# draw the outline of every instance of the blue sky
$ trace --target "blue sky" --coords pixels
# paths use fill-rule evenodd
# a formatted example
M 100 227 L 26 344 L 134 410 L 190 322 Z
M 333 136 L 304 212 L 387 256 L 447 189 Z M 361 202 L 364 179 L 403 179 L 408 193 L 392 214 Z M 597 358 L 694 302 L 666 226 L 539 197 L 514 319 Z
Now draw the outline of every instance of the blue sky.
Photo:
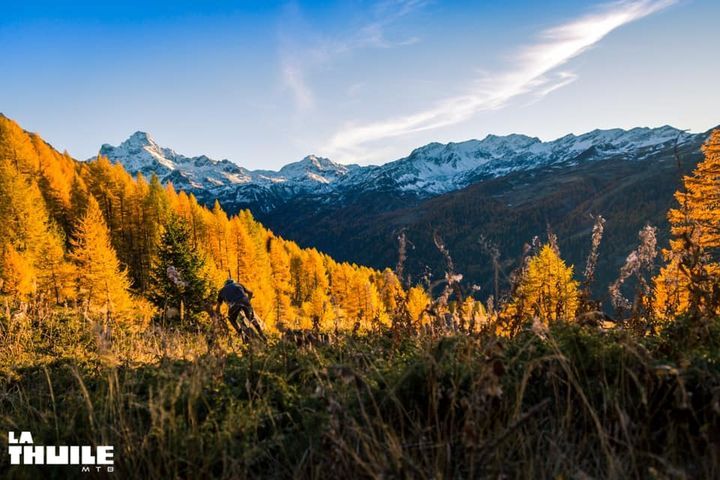
M 79 159 L 93 156 L 103 143 L 118 144 L 136 130 L 149 131 L 159 143 L 185 154 L 227 158 L 249 168 L 275 168 L 313 153 L 347 163 L 381 163 L 407 155 L 412 149 L 432 141 L 460 141 L 492 134 L 523 133 L 546 140 L 599 128 L 670 125 L 699 132 L 720 124 L 720 96 L 717 90 L 720 4 L 717 0 L 533 1 L 485 1 L 393 0 L 325 2 L 222 1 L 112 2 L 1 0 L 3 13 L 0 17 L 0 111 Z

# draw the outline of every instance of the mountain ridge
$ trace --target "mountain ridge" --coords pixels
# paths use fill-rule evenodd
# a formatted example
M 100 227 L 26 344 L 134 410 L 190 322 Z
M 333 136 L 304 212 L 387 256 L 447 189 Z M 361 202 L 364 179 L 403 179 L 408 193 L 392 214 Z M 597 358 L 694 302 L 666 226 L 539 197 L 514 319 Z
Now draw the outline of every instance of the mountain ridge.
M 115 163 L 120 163 L 132 173 L 155 174 L 163 181 L 173 181 L 177 187 L 191 189 L 202 197 L 214 196 L 220 199 L 240 203 L 263 190 L 268 197 L 278 196 L 286 200 L 298 194 L 333 194 L 355 189 L 374 190 L 389 186 L 422 198 L 461 189 L 480 179 L 497 177 L 513 172 L 554 165 L 560 166 L 612 156 L 623 155 L 630 159 L 641 159 L 659 148 L 667 147 L 671 142 L 684 143 L 696 135 L 666 125 L 658 128 L 638 127 L 628 130 L 619 129 L 595 130 L 579 135 L 569 134 L 551 141 L 542 141 L 538 138 L 519 134 L 500 136 L 491 134 L 480 140 L 474 139 L 446 144 L 435 142 L 414 149 L 408 156 L 377 166 L 344 165 L 316 155 L 309 155 L 299 161 L 290 163 L 277 170 L 250 170 L 226 159 L 214 160 L 206 156 L 188 157 L 159 145 L 145 132 L 136 132 L 118 146 L 103 144 L 99 152 Z

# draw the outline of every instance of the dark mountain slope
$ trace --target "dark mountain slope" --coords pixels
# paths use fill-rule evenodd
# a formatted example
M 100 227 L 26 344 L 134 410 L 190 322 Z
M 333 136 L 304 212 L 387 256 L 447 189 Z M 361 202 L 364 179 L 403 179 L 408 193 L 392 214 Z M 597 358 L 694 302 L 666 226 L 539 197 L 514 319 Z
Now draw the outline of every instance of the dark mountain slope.
M 597 289 L 603 289 L 614 278 L 628 253 L 636 246 L 638 230 L 648 223 L 659 227 L 660 244 L 665 245 L 667 237 L 666 210 L 672 206 L 681 175 L 690 171 L 701 157 L 700 146 L 706 136 L 700 135 L 679 148 L 681 163 L 680 170 L 671 148 L 656 152 L 642 160 L 629 161 L 620 156 L 571 166 L 554 166 L 528 171 L 514 172 L 502 177 L 483 180 L 464 189 L 423 200 L 412 197 L 404 198 L 395 191 L 357 192 L 342 202 L 322 203 L 311 198 L 296 199 L 269 213 L 258 212 L 258 217 L 278 233 L 308 246 L 316 246 L 337 258 L 379 267 L 392 266 L 397 262 L 397 233 L 404 228 L 412 245 L 405 270 L 416 278 L 429 267 L 437 276 L 443 272 L 442 259 L 432 242 L 432 234 L 436 229 L 445 239 L 459 269 L 466 279 L 483 287 L 484 296 L 490 294 L 491 262 L 478 241 L 483 235 L 499 246 L 508 274 L 522 250 L 522 245 L 536 235 L 544 237 L 548 226 L 558 235 L 563 256 L 581 272 L 588 252 L 593 221 L 590 214 L 601 214 L 607 219 L 606 233 L 601 249 Z

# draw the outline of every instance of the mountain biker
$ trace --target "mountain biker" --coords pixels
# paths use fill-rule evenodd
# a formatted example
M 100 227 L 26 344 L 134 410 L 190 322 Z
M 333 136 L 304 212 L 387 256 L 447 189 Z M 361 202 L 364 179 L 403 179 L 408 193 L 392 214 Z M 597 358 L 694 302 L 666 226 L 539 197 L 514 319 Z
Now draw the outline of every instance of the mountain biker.
M 222 304 L 225 303 L 229 305 L 228 319 L 235 330 L 244 338 L 257 335 L 262 339 L 266 338 L 252 308 L 251 304 L 252 292 L 242 285 L 231 278 L 228 278 L 218 294 L 216 308 L 216 312 L 219 316 Z M 244 320 L 238 321 L 241 311 L 246 319 L 254 327 L 256 334 L 248 328 Z

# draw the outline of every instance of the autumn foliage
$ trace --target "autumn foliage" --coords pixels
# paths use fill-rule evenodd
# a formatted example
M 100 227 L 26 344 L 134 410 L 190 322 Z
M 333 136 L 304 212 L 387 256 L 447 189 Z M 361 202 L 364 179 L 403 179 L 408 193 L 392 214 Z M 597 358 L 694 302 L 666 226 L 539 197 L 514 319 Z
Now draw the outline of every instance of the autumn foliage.
M 668 218 L 671 225 L 672 238 L 669 249 L 662 251 L 667 263 L 655 279 L 655 293 L 654 308 L 657 315 L 665 320 L 688 312 L 713 316 L 720 313 L 720 265 L 717 260 L 720 249 L 720 130 L 715 130 L 703 147 L 705 158 L 690 175 L 683 178 L 683 189 L 676 193 L 678 207 L 669 211 Z
M 601 301 L 591 299 L 589 286 L 598 255 L 604 219 L 593 232 L 591 253 L 582 290 L 571 265 L 566 265 L 551 234 L 545 246 L 536 240 L 513 275 L 509 294 L 482 302 L 461 287 L 462 274 L 455 272 L 449 251 L 441 241 L 438 247 L 449 265 L 444 281 L 410 285 L 389 269 L 381 271 L 349 263 L 341 263 L 312 248 L 303 248 L 274 234 L 256 221 L 248 210 L 229 217 L 217 202 L 211 209 L 200 204 L 194 196 L 160 183 L 157 178 L 132 177 L 121 167 L 102 157 L 82 163 L 53 149 L 38 136 L 24 131 L 11 120 L 0 116 L 0 216 L 3 230 L 0 239 L 0 290 L 7 305 L 43 304 L 69 307 L 88 318 L 122 327 L 129 331 L 144 331 L 152 318 L 166 325 L 196 325 L 204 322 L 217 289 L 229 277 L 237 279 L 253 292 L 253 307 L 271 334 L 295 330 L 322 332 L 350 332 L 360 334 L 400 326 L 411 330 L 476 332 L 487 328 L 505 335 L 514 335 L 531 323 L 547 325 L 573 320 L 603 308 Z M 675 195 L 679 206 L 668 213 L 672 237 L 669 248 L 663 251 L 665 265 L 651 279 L 656 263 L 656 228 L 647 225 L 640 233 L 640 246 L 629 255 L 617 281 L 610 286 L 610 300 L 604 308 L 615 307 L 619 324 L 630 314 L 648 331 L 686 312 L 698 318 L 716 315 L 720 307 L 718 250 L 720 242 L 720 132 L 714 132 L 703 149 L 705 159 L 690 176 L 683 178 L 684 188 Z M 626 282 L 637 287 L 630 301 L 625 298 Z
M 0 117 L 0 215 L 3 231 L 0 241 L 2 293 L 15 301 L 44 300 L 60 305 L 76 305 L 85 314 L 134 329 L 144 329 L 151 315 L 159 318 L 177 311 L 202 316 L 216 289 L 231 275 L 254 292 L 253 307 L 271 331 L 302 328 L 329 331 L 367 331 L 389 324 L 399 302 L 405 302 L 406 293 L 394 273 L 338 262 L 314 249 L 304 249 L 277 236 L 258 223 L 247 210 L 229 217 L 217 203 L 211 210 L 199 204 L 193 196 L 160 184 L 157 178 L 132 177 L 119 165 L 114 165 L 102 157 L 90 162 L 78 162 L 56 151 L 36 135 L 25 132 L 11 120 Z M 174 288 L 166 274 L 169 266 L 180 276 Z M 194 288 L 191 305 L 186 289 Z M 418 291 L 413 292 L 413 304 L 418 305 Z M 170 236 L 168 225 L 177 225 Z M 178 284 L 189 285 L 180 293 Z M 147 299 L 157 307 L 151 311 Z

